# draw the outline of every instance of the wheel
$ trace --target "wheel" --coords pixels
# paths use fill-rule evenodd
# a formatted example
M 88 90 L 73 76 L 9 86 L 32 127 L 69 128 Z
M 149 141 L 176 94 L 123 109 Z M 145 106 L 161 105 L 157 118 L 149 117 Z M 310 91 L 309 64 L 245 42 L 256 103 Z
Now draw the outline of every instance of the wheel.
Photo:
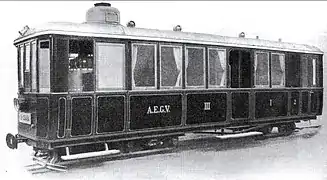
M 282 124 L 278 126 L 278 132 L 283 135 L 287 136 L 292 134 L 294 131 L 296 127 L 295 122 L 289 122 L 291 123 Z
M 258 130 L 261 132 L 265 135 L 270 134 L 272 131 L 273 127 L 274 126 L 269 125 L 265 126 Z

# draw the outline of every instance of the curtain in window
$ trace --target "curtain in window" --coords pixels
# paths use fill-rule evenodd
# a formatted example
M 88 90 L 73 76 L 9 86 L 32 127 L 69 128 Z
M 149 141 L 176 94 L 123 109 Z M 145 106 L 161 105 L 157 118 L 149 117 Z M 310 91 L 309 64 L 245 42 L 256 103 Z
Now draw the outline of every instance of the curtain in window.
M 312 69 L 313 78 L 312 83 L 314 87 L 316 84 L 316 59 L 312 59 L 312 65 L 313 71 Z
M 132 57 L 133 55 L 132 60 L 132 73 L 134 73 L 135 68 L 137 59 L 137 51 L 138 53 L 137 49 L 137 45 L 134 45 L 132 49 L 133 53 L 132 51 Z M 132 84 L 134 88 L 136 84 L 135 83 L 135 79 L 134 75 L 131 77 L 133 77 L 132 80 Z
M 174 47 L 173 50 L 175 62 L 178 70 L 179 71 L 176 83 L 176 85 L 174 86 L 178 87 L 182 85 L 182 49 L 178 47 Z
M 224 86 L 225 85 L 226 73 L 226 64 L 225 51 L 218 51 L 218 56 L 222 70 L 223 71 L 222 74 L 220 85 L 220 86 Z
M 282 73 L 281 79 L 280 82 L 280 86 L 284 86 L 285 84 L 285 56 L 283 55 L 279 55 L 280 66 Z

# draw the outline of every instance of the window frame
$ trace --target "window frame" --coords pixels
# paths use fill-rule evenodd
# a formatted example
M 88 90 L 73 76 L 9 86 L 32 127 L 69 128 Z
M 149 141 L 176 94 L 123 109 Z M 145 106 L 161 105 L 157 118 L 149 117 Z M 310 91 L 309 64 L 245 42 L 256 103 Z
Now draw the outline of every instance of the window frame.
M 186 45 L 184 47 L 184 53 L 185 59 L 184 57 L 184 62 L 185 80 L 185 88 L 188 89 L 206 89 L 206 60 L 207 62 L 206 53 L 206 46 L 187 45 Z M 188 62 L 187 65 L 189 64 L 188 53 L 187 49 L 189 48 L 194 49 L 202 49 L 203 51 L 203 85 L 199 86 L 191 86 L 187 84 L 187 70 L 186 61 Z
M 183 82 L 185 78 L 183 76 L 183 66 L 184 62 L 183 53 L 183 45 L 179 44 L 159 44 L 159 68 L 160 84 L 160 89 L 183 89 Z M 162 83 L 162 73 L 161 68 L 162 58 L 161 49 L 162 47 L 179 48 L 180 48 L 181 52 L 181 67 L 180 71 L 181 77 L 181 85 L 179 86 L 163 86 Z M 175 61 L 176 63 L 176 60 Z
M 283 76 L 284 74 L 283 81 L 283 85 L 273 85 L 272 83 L 272 79 L 270 77 L 270 76 L 272 77 L 272 71 L 271 67 L 269 67 L 270 71 L 269 76 L 270 74 L 269 79 L 271 80 L 270 82 L 269 84 L 271 84 L 271 87 L 274 88 L 285 88 L 286 86 L 286 54 L 284 53 L 276 52 L 272 52 L 270 53 L 271 55 L 269 57 L 269 66 L 271 66 L 272 62 L 272 55 L 279 55 L 280 58 L 281 55 L 284 56 L 284 67 L 283 72 L 284 72 Z
M 158 47 L 157 49 L 158 44 L 154 42 L 132 42 L 130 48 L 131 46 L 131 82 L 131 86 L 132 90 L 153 90 L 158 88 L 158 75 L 157 71 L 158 67 L 157 68 L 158 62 Z M 133 67 L 134 61 L 133 56 L 134 58 L 134 53 L 133 48 L 136 44 L 137 47 L 138 45 L 149 46 L 153 46 L 154 48 L 154 86 L 135 86 L 134 77 L 134 71 Z M 136 66 L 136 61 L 135 64 Z
M 38 84 L 38 71 L 39 73 L 38 67 L 39 69 L 38 60 L 38 55 L 39 57 L 38 48 L 38 41 L 36 40 L 32 40 L 30 44 L 31 50 L 30 68 L 30 74 L 31 92 L 38 92 L 39 89 Z M 35 79 L 35 87 L 33 87 L 33 75 L 34 73 Z M 33 65 L 33 62 L 33 58 L 35 58 L 35 61 Z M 32 48 L 35 44 L 35 49 Z M 34 72 L 33 72 L 33 68 L 36 71 Z M 34 51 L 33 53 L 33 49 Z M 35 68 L 34 66 L 35 64 Z M 50 70 L 51 72 L 51 69 Z
M 253 63 L 254 71 L 254 84 L 253 82 L 254 88 L 270 88 L 271 82 L 270 77 L 271 79 L 271 68 L 270 61 L 271 63 L 270 58 L 271 60 L 270 55 L 271 53 L 267 51 L 254 51 L 254 65 Z M 257 54 L 261 53 L 267 54 L 268 60 L 267 58 L 268 69 L 267 74 L 268 72 L 268 84 L 266 85 L 257 85 L 256 82 L 256 64 L 259 64 L 255 62 L 259 62 L 257 60 Z
M 51 55 L 52 47 L 51 48 L 52 39 L 50 38 L 46 39 L 41 39 L 37 41 L 37 52 L 38 56 L 37 61 L 37 68 L 38 66 L 37 73 L 38 71 L 37 76 L 38 86 L 37 84 L 38 92 L 41 93 L 51 93 L 52 89 L 51 88 L 51 63 L 52 59 Z M 48 83 L 49 87 L 45 88 L 43 87 L 39 87 L 41 86 L 40 75 L 40 67 L 41 69 L 40 62 L 41 62 L 40 57 L 40 53 L 41 49 L 48 49 L 49 51 L 49 72 Z M 44 43 L 42 42 L 47 42 L 49 43 L 49 47 L 47 48 L 41 48 L 41 43 Z
M 208 68 L 207 66 L 208 72 L 207 71 L 208 85 L 208 89 L 223 88 L 227 88 L 227 82 L 229 78 L 227 72 L 228 67 L 227 58 L 227 50 L 226 48 L 218 47 L 207 47 L 207 64 Z M 223 51 L 224 51 L 225 55 L 225 67 L 224 71 L 225 75 L 225 81 L 224 85 L 220 86 L 221 82 L 219 85 L 211 85 L 210 82 L 210 53 L 209 55 L 210 51 L 210 50 Z
M 18 47 L 19 51 L 19 78 L 19 88 L 21 88 L 25 90 L 24 81 L 24 72 L 25 66 L 24 68 L 25 64 L 25 48 L 24 44 L 20 44 Z
M 96 43 L 94 38 L 80 37 L 69 37 L 68 40 L 68 49 L 67 53 L 68 58 L 67 81 L 67 91 L 69 94 L 88 93 L 95 92 L 96 88 L 96 85 L 94 81 L 96 81 L 95 76 L 95 67 L 96 69 L 95 62 L 95 43 Z M 91 68 L 87 67 L 70 68 L 69 66 L 70 62 L 70 54 L 72 54 L 74 53 L 71 53 L 71 49 L 70 45 L 72 41 L 77 41 L 78 43 L 78 47 L 80 46 L 80 42 L 85 41 L 87 41 L 91 43 L 92 44 L 91 48 L 92 52 L 92 64 L 93 66 Z M 70 73 L 71 73 L 75 71 L 85 71 L 89 73 L 92 72 L 92 83 L 93 89 L 91 90 L 85 90 L 84 92 L 83 88 L 84 84 L 80 87 L 82 87 L 82 89 L 74 89 L 69 87 L 71 86 L 69 83 Z M 79 55 L 81 51 L 79 49 L 78 55 Z
M 126 49 L 126 44 L 122 42 L 113 42 L 99 41 L 95 41 L 94 44 L 95 51 L 94 54 L 94 64 L 93 68 L 96 70 L 94 71 L 95 77 L 95 89 L 93 89 L 97 92 L 101 92 L 115 90 L 124 90 L 126 87 L 126 61 L 127 63 L 126 57 L 126 53 L 127 47 Z M 97 51 L 98 46 L 97 46 L 98 44 L 107 45 L 111 45 L 116 46 L 123 47 L 123 54 L 122 71 L 122 75 L 121 73 L 122 79 L 122 86 L 120 87 L 110 87 L 99 89 L 99 85 L 98 78 L 99 80 L 98 71 L 98 50 Z
M 318 70 L 317 65 L 317 58 L 314 56 L 313 55 L 311 59 L 312 63 L 312 85 L 310 86 L 315 87 L 317 87 L 317 75 L 318 73 L 317 68 Z

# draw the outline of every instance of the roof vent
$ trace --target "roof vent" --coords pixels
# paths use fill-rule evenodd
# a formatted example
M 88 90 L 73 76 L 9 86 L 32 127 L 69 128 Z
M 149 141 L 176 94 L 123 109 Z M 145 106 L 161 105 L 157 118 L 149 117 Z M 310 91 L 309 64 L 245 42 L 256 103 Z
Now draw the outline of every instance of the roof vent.
M 127 28 L 128 27 L 134 28 L 136 26 L 135 22 L 131 20 L 131 22 L 130 20 L 127 24 Z
M 182 29 L 183 28 L 179 25 L 176 25 L 173 29 L 173 31 L 181 31 Z
M 239 35 L 240 38 L 245 38 L 245 33 L 243 32 L 242 31 Z
M 95 6 L 91 8 L 87 11 L 86 16 L 86 22 L 89 23 L 93 23 L 112 24 L 119 24 L 120 22 L 120 13 L 118 9 L 113 7 L 112 8 L 110 3 L 106 3 L 102 2 L 101 3 L 97 3 L 93 5 Z

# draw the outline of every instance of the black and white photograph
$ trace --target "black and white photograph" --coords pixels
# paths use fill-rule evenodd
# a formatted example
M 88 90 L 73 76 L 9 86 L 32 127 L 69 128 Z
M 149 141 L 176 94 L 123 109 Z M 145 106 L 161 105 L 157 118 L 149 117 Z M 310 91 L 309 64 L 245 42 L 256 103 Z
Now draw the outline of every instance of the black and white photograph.
M 327 2 L 321 1 L 103 1 L 0 1 L 0 63 L 1 124 L 0 129 L 1 146 L 0 174 L 3 179 L 117 180 L 217 180 L 273 180 L 277 179 L 314 180 L 327 179 L 327 123 L 325 101 L 327 34 Z

